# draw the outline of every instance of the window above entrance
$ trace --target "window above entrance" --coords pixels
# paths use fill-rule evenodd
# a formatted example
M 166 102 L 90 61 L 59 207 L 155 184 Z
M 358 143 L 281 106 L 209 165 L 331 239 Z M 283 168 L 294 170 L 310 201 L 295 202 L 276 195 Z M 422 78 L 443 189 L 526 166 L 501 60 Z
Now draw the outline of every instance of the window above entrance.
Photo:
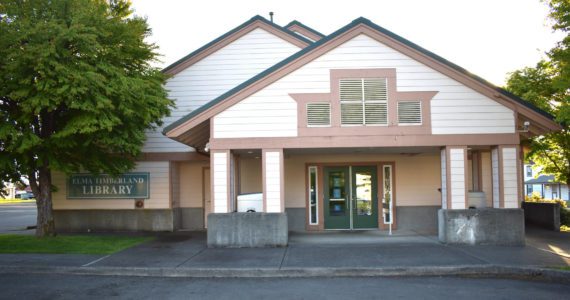
M 360 78 L 358 79 L 340 79 L 340 86 L 341 123 L 343 125 L 388 125 L 388 107 L 387 84 L 386 78 Z
M 298 110 L 297 115 L 299 136 L 344 136 L 422 134 L 431 134 L 431 124 L 430 101 L 439 92 L 435 91 L 397 91 L 397 73 L 395 68 L 382 68 L 380 69 L 336 69 L 330 70 L 330 93 L 313 93 L 289 94 L 297 103 Z

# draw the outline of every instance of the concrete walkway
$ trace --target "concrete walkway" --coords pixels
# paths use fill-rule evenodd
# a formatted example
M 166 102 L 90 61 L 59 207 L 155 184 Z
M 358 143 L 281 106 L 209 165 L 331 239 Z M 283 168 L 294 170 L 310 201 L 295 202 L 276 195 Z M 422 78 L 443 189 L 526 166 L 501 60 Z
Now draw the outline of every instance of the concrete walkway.
M 128 270 L 156 274 L 167 272 L 185 272 L 193 270 L 264 270 L 268 271 L 345 269 L 360 270 L 382 269 L 386 270 L 405 269 L 429 271 L 433 269 L 442 270 L 453 270 L 469 268 L 487 268 L 501 266 L 536 267 L 570 266 L 570 234 L 550 232 L 538 229 L 528 229 L 527 246 L 521 247 L 484 246 L 460 246 L 444 245 L 438 242 L 435 236 L 419 235 L 413 232 L 399 231 L 390 237 L 381 232 L 291 233 L 289 247 L 281 248 L 207 248 L 205 232 L 178 232 L 158 235 L 155 240 L 108 256 L 86 255 L 7 254 L 0 254 L 0 269 L 5 266 L 7 271 L 23 267 L 29 268 L 64 267 L 74 267 L 84 271 L 111 270 Z
M 145 267 L 168 268 L 272 268 L 325 267 L 383 267 L 483 265 L 551 266 L 570 265 L 570 234 L 533 229 L 528 229 L 527 246 L 523 247 L 488 246 L 467 246 L 445 245 L 438 242 L 437 237 L 419 235 L 413 232 L 400 231 L 391 236 L 376 231 L 308 233 L 291 233 L 288 248 L 207 248 L 205 232 L 182 232 L 159 234 L 155 240 L 108 256 L 51 254 L 0 254 L 0 265 L 80 266 L 95 267 Z

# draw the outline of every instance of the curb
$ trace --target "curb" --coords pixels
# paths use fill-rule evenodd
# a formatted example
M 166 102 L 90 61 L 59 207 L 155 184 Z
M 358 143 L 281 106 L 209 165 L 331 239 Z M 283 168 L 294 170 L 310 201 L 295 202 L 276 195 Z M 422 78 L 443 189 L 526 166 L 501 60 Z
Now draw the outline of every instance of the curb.
M 538 267 L 529 267 L 494 265 L 483 265 L 481 266 L 441 266 L 407 267 L 367 268 L 245 268 L 238 269 L 188 268 L 153 268 L 131 267 L 50 267 L 40 266 L 36 267 L 30 266 L 0 266 L 0 274 L 16 273 L 39 274 L 84 275 L 107 276 L 169 277 L 208 278 L 216 277 L 221 278 L 284 278 L 307 277 L 419 277 L 442 276 L 487 277 L 540 280 L 564 283 L 570 283 L 570 272 Z

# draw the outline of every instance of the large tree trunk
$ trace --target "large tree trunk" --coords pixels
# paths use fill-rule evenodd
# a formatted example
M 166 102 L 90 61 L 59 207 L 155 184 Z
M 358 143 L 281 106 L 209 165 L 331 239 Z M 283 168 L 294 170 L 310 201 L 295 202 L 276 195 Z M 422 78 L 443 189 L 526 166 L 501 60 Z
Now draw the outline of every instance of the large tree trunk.
M 49 168 L 45 165 L 40 168 L 38 174 L 37 181 L 30 178 L 30 185 L 36 197 L 37 209 L 37 218 L 36 237 L 56 236 L 52 206 L 51 181 L 51 173 Z

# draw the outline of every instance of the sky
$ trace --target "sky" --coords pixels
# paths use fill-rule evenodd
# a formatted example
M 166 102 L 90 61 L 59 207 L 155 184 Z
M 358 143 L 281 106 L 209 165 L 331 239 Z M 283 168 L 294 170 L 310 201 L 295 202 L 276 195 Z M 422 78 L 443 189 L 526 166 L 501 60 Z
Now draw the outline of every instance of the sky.
M 146 17 L 153 32 L 148 41 L 160 46 L 158 52 L 162 54 L 161 61 L 157 66 L 165 67 L 256 15 L 269 19 L 269 12 L 273 10 L 275 23 L 283 26 L 293 20 L 297 20 L 327 35 L 361 16 L 437 54 L 498 86 L 503 86 L 508 73 L 526 66 L 533 66 L 564 36 L 560 33 L 554 33 L 550 27 L 552 22 L 547 19 L 548 7 L 538 0 L 481 0 L 473 1 L 457 0 L 453 1 L 441 0 L 351 0 L 347 1 L 295 0 L 250 0 L 228 1 L 214 0 L 202 1 L 176 0 L 131 0 L 136 15 Z

